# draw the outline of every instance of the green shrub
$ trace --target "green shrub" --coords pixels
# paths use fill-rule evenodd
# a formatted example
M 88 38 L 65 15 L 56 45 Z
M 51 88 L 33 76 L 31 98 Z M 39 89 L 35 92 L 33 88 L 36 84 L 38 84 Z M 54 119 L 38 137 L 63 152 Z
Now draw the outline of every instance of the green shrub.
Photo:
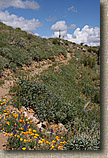
M 91 138 L 87 138 L 79 137 L 80 138 L 72 139 L 68 142 L 70 143 L 67 143 L 65 146 L 67 150 L 99 150 L 100 148 L 100 139 L 98 138 L 94 138 L 94 140 L 90 137 Z
M 16 98 L 17 96 L 19 97 L 14 99 L 17 100 L 16 105 L 19 109 L 21 104 L 21 106 L 23 106 L 32 108 L 38 116 L 41 121 L 48 120 L 48 121 L 52 121 L 54 120 L 56 122 L 60 121 L 61 122 L 65 122 L 65 123 L 71 119 L 72 119 L 72 108 L 70 104 L 69 105 L 63 102 L 63 100 L 59 95 L 55 94 L 44 84 L 36 82 L 25 81 L 23 80 L 19 80 L 18 85 L 18 87 L 14 88 L 13 91 L 16 91 Z M 66 112 L 67 110 L 67 114 Z
M 89 55 L 84 55 L 82 58 L 81 63 L 85 65 L 83 66 L 89 66 L 91 68 L 95 67 L 96 61 L 97 60 Z

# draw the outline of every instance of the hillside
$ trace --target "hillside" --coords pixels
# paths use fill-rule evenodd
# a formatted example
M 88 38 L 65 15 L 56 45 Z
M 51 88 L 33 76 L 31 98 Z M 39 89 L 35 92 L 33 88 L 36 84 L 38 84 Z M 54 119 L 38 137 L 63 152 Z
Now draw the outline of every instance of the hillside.
M 3 112 L 7 107 L 12 110 L 15 108 L 17 108 L 13 111 L 19 113 L 18 118 L 20 121 L 21 119 L 20 115 L 22 114 L 21 109 L 25 108 L 24 113 L 28 108 L 33 111 L 33 116 L 35 116 L 35 126 L 31 123 L 31 128 L 36 127 L 39 135 L 39 140 L 44 142 L 38 143 L 43 145 L 43 147 L 37 143 L 33 140 L 34 145 L 26 144 L 24 142 L 23 146 L 28 150 L 37 148 L 37 150 L 54 150 L 52 149 L 58 150 L 58 148 L 62 150 L 75 150 L 73 149 L 82 150 L 96 150 L 100 149 L 100 70 L 99 47 L 90 47 L 86 45 L 80 44 L 80 45 L 61 39 L 56 38 L 52 38 L 46 39 L 38 37 L 21 30 L 18 28 L 14 29 L 1 23 L 0 24 L 0 66 L 1 78 L 0 83 L 1 87 L 1 93 L 5 90 L 9 91 L 0 96 L 1 98 L 1 107 L 0 115 L 4 115 L 9 109 Z M 16 121 L 16 114 L 9 124 L 10 124 L 10 127 L 5 125 L 4 120 L 1 120 L 2 124 L 1 132 L 2 131 L 9 133 L 14 130 L 13 125 L 13 120 L 16 122 L 17 126 L 21 128 L 27 126 L 27 122 L 20 125 Z M 19 139 L 15 141 L 15 137 L 11 137 L 7 140 L 11 145 L 8 144 L 11 150 L 21 150 L 21 144 L 17 142 Z M 50 148 L 47 146 L 42 138 L 50 142 L 52 141 L 53 147 L 49 143 Z M 17 129 L 16 132 L 21 137 L 24 139 L 26 137 L 21 135 L 21 131 Z M 65 143 L 59 144 L 61 136 Z M 58 145 L 58 146 L 53 145 L 55 140 Z M 7 114 L 7 122 L 10 122 Z M 41 128 L 37 128 L 40 123 L 41 124 Z M 44 132 L 40 135 L 40 129 Z M 48 137 L 48 131 L 51 134 Z M 6 99 L 4 102 L 3 95 Z M 39 123 L 36 122 L 36 118 L 37 119 Z M 47 125 L 44 123 L 47 122 Z M 58 131 L 56 128 L 57 125 Z

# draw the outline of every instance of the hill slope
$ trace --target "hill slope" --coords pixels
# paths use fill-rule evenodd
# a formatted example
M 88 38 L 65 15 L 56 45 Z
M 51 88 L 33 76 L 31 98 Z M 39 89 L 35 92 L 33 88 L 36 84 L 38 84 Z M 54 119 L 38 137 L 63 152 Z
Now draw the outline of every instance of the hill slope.
M 66 140 L 70 140 L 63 149 L 71 150 L 74 149 L 84 149 L 82 150 L 92 149 L 92 150 L 100 148 L 100 74 L 99 47 L 91 47 L 80 45 L 61 39 L 56 38 L 44 39 L 27 33 L 18 29 L 14 29 L 5 25 L 0 22 L 0 71 L 7 74 L 6 71 L 9 70 L 13 75 L 12 81 L 17 83 L 12 86 L 7 88 L 10 88 L 11 101 L 14 106 L 19 109 L 23 106 L 27 108 L 33 109 L 36 117 L 42 122 L 46 121 L 50 124 L 51 123 L 62 123 L 68 131 L 68 133 L 63 135 Z M 4 78 L 2 73 L 1 77 L 1 81 L 5 80 L 4 81 L 4 88 L 7 81 L 7 76 Z M 87 146 L 86 141 L 89 141 L 88 145 Z M 74 128 L 72 127 L 74 122 Z

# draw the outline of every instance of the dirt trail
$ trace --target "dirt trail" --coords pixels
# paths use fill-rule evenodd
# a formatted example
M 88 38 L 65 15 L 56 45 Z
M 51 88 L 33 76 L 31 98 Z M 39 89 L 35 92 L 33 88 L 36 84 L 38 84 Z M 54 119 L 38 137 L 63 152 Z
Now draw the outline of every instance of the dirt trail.
M 41 65 L 44 63 L 40 62 L 39 65 L 40 63 L 40 67 L 38 68 L 36 68 L 36 63 L 33 64 L 31 68 L 32 71 L 29 73 L 29 76 L 32 77 L 37 74 L 37 75 L 41 73 L 43 71 L 47 69 L 54 64 L 52 63 L 54 62 L 50 63 L 48 62 L 50 61 L 42 61 L 46 64 L 45 65 Z M 70 53 L 67 53 L 67 58 L 64 58 L 64 56 L 62 54 L 60 58 L 58 57 L 57 56 L 55 60 L 58 64 L 62 63 L 61 64 L 67 65 L 69 60 L 72 58 Z
M 31 77 L 32 77 L 37 74 L 37 75 L 41 73 L 43 71 L 47 69 L 54 64 L 53 63 L 51 60 L 45 60 L 47 61 L 33 62 L 33 64 L 27 69 L 26 67 L 25 70 L 22 71 L 25 71 L 30 70 L 31 72 L 30 71 L 28 75 Z M 5 80 L 5 82 L 3 86 L 1 87 L 0 88 L 0 100 L 2 97 L 6 97 L 8 94 L 9 88 L 13 83 L 14 80 Z M 65 64 L 68 64 L 68 62 L 71 58 L 71 54 L 69 53 L 67 53 L 67 58 L 63 58 L 64 56 L 63 55 L 59 58 L 57 57 L 55 61 L 59 64 L 59 63 L 67 65 Z M 37 65 L 37 69 L 36 67 Z
M 29 74 L 28 75 L 32 77 L 37 74 L 39 74 L 43 71 L 47 69 L 54 64 L 53 63 L 51 60 L 47 60 L 45 61 L 37 62 L 33 62 L 33 63 L 29 68 L 28 70 L 25 66 L 25 70 L 22 71 L 25 71 L 30 70 Z M 4 83 L 5 82 L 3 86 L 1 87 L 0 88 L 0 99 L 3 97 L 9 97 L 9 89 L 12 84 L 13 84 L 14 80 L 15 79 L 7 80 L 4 79 Z M 67 58 L 64 58 L 64 56 L 59 57 L 61 58 L 56 58 L 55 62 L 56 61 L 59 65 L 59 63 L 64 64 L 66 65 L 71 58 L 71 54 L 69 53 L 67 53 Z M 6 136 L 5 138 L 4 135 L 1 131 L 0 136 L 0 150 L 4 150 L 5 149 L 5 145 L 8 137 Z M 38 67 L 35 66 L 39 65 L 38 66 Z
M 5 150 L 6 149 L 6 145 L 8 137 L 9 136 L 4 136 L 4 134 L 2 133 L 0 133 L 0 150 Z

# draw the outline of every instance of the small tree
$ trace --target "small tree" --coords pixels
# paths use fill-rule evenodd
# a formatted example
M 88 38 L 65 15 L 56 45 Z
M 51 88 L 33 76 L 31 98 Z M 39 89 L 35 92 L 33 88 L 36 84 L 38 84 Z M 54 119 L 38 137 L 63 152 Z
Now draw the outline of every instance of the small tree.
M 82 47 L 84 43 L 83 42 L 79 44 L 81 45 Z

